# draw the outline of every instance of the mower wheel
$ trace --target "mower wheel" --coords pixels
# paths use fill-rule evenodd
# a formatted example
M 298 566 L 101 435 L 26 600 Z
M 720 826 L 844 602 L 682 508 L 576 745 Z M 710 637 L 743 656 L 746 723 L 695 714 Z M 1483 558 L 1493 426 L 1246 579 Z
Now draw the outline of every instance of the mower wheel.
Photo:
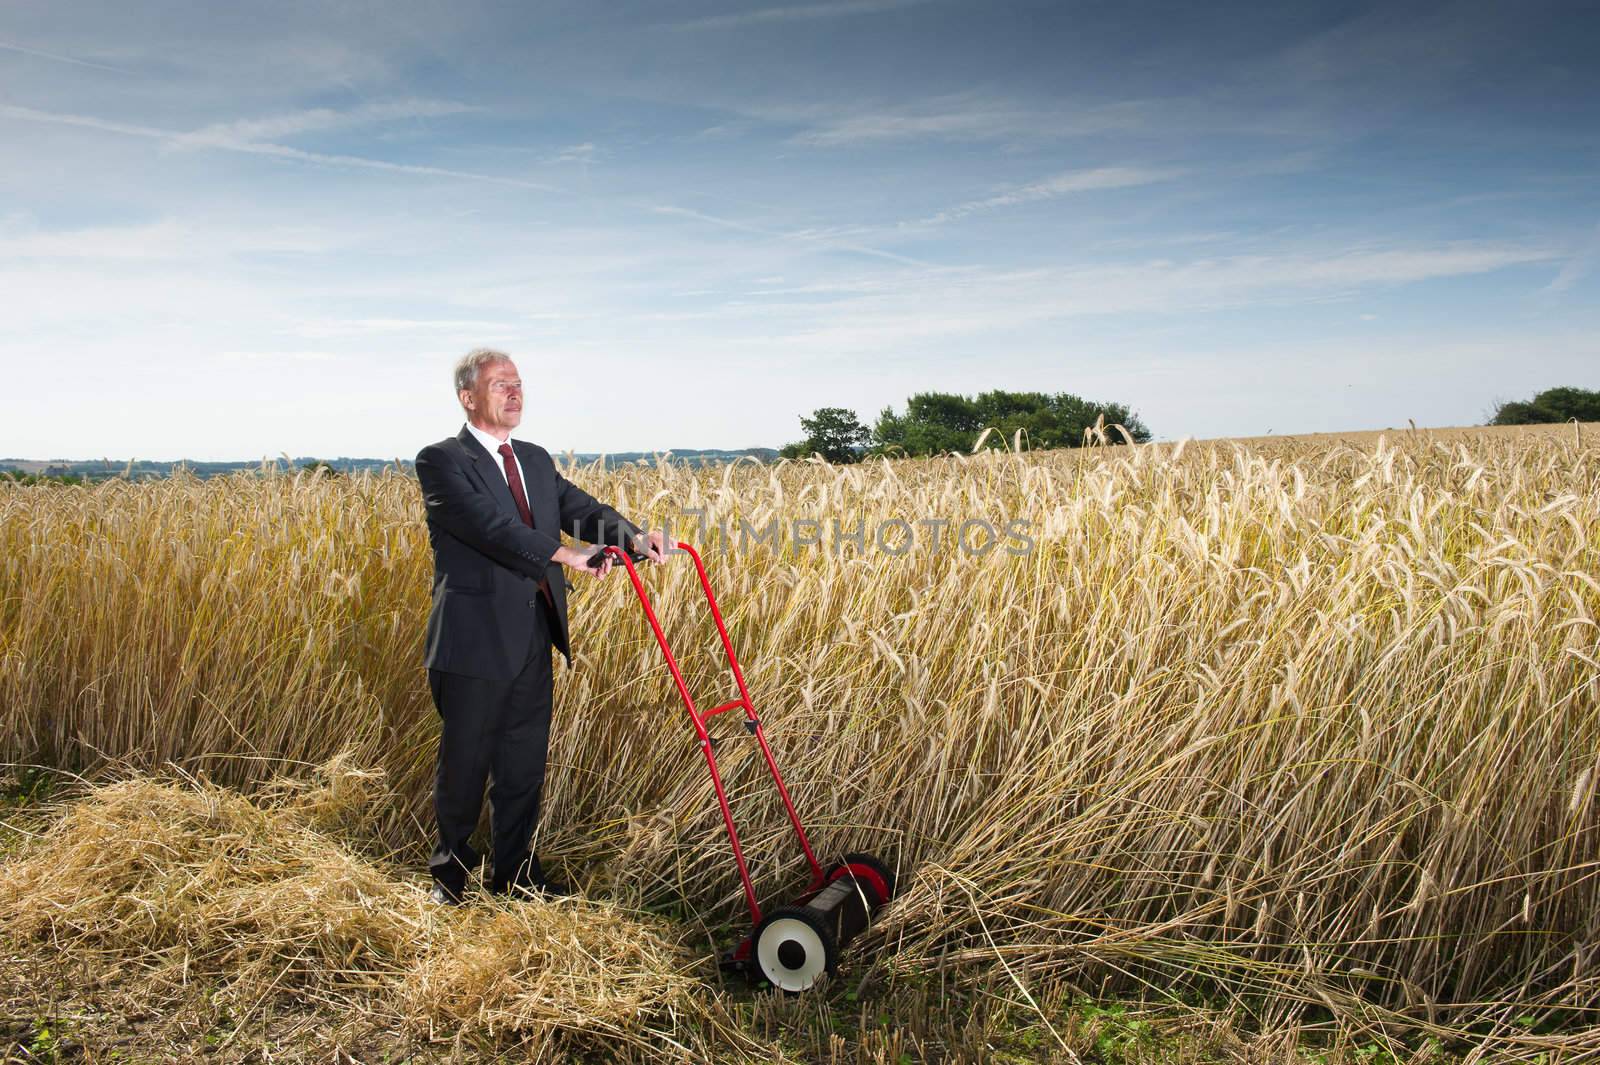
M 810 989 L 824 972 L 834 972 L 839 958 L 834 934 L 816 913 L 804 907 L 784 906 L 769 911 L 757 927 L 753 939 L 750 962 L 752 978 L 769 982 L 773 987 L 789 993 L 796 993 Z
M 830 868 L 825 879 L 830 883 L 846 875 L 852 875 L 872 899 L 874 907 L 886 905 L 895 895 L 895 881 L 892 871 L 882 862 L 870 855 L 862 853 L 845 854 L 841 861 Z

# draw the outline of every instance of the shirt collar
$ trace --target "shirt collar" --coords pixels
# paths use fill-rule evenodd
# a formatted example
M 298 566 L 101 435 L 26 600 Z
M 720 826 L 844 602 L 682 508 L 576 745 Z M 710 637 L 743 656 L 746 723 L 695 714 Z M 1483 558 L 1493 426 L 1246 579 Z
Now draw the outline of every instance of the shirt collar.
M 505 442 L 498 439 L 469 422 L 467 428 L 483 447 L 488 451 L 491 456 L 499 457 L 499 449 L 502 443 L 510 443 L 510 437 Z

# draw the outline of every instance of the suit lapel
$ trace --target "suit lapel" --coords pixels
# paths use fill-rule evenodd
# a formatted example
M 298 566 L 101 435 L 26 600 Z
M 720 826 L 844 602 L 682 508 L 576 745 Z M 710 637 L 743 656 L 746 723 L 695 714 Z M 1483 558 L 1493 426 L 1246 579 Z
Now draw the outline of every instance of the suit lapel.
M 498 457 L 491 455 L 464 424 L 457 436 L 471 460 L 471 468 L 477 477 L 483 489 L 494 498 L 501 509 L 520 521 L 520 516 L 508 484 L 500 466 Z

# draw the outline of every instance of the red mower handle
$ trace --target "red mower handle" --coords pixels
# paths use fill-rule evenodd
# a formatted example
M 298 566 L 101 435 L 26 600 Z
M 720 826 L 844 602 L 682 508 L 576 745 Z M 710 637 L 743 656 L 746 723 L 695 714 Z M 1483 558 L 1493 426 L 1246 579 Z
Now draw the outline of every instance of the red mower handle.
M 707 763 L 733 849 L 747 901 L 754 922 L 759 924 L 761 915 L 726 794 L 723 787 L 706 724 L 712 716 L 735 708 L 744 710 L 746 728 L 757 741 L 814 877 L 810 891 L 818 890 L 826 881 L 825 872 L 814 854 L 773 755 L 752 702 L 725 623 L 712 590 L 701 555 L 687 542 L 678 542 L 670 547 L 688 554 L 694 564 L 738 690 L 738 697 L 704 712 L 698 709 L 660 624 L 635 564 L 647 556 L 615 546 L 607 546 L 593 555 L 588 565 L 598 568 L 601 560 L 610 556 L 621 562 L 626 568 L 641 605 L 664 656 L 680 696 L 690 716 Z

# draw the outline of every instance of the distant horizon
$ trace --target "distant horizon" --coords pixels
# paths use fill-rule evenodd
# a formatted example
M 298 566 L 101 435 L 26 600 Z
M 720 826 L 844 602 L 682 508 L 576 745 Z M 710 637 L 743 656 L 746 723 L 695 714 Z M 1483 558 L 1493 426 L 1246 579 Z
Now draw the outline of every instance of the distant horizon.
M 258 458 L 203 459 L 188 456 L 169 458 L 98 456 L 84 458 L 0 456 L 0 466 L 9 463 L 55 464 L 78 464 L 99 463 L 114 464 L 145 463 L 168 465 L 189 462 L 213 465 L 251 465 L 285 460 L 292 463 L 308 461 L 412 464 L 415 456 L 338 455 L 290 454 L 281 451 L 275 455 L 264 455 Z M 1210 437 L 1184 436 L 1172 437 L 1154 436 L 1146 444 L 1175 444 L 1183 440 L 1196 442 L 1371 433 L 1394 431 L 1416 432 L 1520 428 L 1529 426 L 1492 426 L 1485 423 L 1439 425 L 1411 424 L 1409 419 L 1400 424 L 1332 429 L 1278 431 Z M 581 458 L 681 454 L 733 454 L 756 451 L 780 452 L 782 445 L 751 445 L 743 447 L 716 447 L 653 449 L 636 448 L 586 451 L 569 448 L 553 448 L 513 432 L 511 438 L 538 444 L 555 457 L 574 455 Z M 1571 423 L 1549 423 L 1557 426 Z
M 287 461 L 291 462 L 314 461 L 337 462 L 393 462 L 412 463 L 415 457 L 395 456 L 322 455 L 312 454 L 291 455 L 281 451 L 275 455 L 264 455 L 259 458 L 202 459 L 189 456 L 174 458 L 154 458 L 138 456 L 96 456 L 85 458 L 0 456 L 0 465 L 11 463 L 51 464 L 84 464 L 95 463 L 116 464 L 145 463 L 166 465 L 189 462 L 211 465 L 250 464 Z M 736 454 L 755 451 L 770 451 L 776 453 L 780 447 L 753 445 L 741 448 L 719 448 L 633 449 L 605 451 L 581 451 L 546 448 L 552 456 L 559 457 L 563 455 L 597 456 L 659 454 Z M 513 439 L 536 443 L 516 434 L 512 434 Z

